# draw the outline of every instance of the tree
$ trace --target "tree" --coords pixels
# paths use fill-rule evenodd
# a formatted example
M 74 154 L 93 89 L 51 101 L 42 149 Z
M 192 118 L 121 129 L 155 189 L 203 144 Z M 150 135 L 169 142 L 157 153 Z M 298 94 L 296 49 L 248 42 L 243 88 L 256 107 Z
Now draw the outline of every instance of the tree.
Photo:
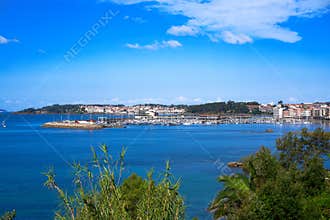
M 249 180 L 246 176 L 237 174 L 230 176 L 219 176 L 218 181 L 224 184 L 224 189 L 217 194 L 215 198 L 209 206 L 208 210 L 213 213 L 214 219 L 218 219 L 224 217 L 234 216 L 236 211 L 242 207 L 244 202 L 246 198 L 250 196 L 251 190 L 249 186 Z
M 320 129 L 310 132 L 306 129 L 303 129 L 299 132 L 290 132 L 277 140 L 277 147 L 279 155 L 272 155 L 269 149 L 263 147 L 255 154 L 243 160 L 243 174 L 223 177 L 220 179 L 224 183 L 224 187 L 210 205 L 209 210 L 213 212 L 215 220 L 221 217 L 228 219 L 307 219 L 330 219 L 330 185 L 329 178 L 330 174 L 324 165 L 324 160 L 329 153 L 330 133 L 324 131 Z
M 254 155 L 252 155 L 246 159 L 243 163 L 244 165 L 243 169 L 248 173 L 249 173 L 251 183 L 250 183 L 252 188 L 254 189 L 258 188 L 262 185 L 268 180 L 276 178 L 279 164 L 275 157 L 271 154 L 271 151 L 267 148 L 263 146 L 262 146 L 258 152 Z
M 125 208 L 126 210 L 133 219 L 136 219 L 137 215 L 137 204 L 139 204 L 141 197 L 146 189 L 146 181 L 141 178 L 141 177 L 134 173 L 129 177 L 129 178 L 125 179 L 123 183 L 120 187 L 123 194 L 123 200 L 124 200 L 126 204 Z
M 0 220 L 14 220 L 16 216 L 16 211 L 14 210 L 12 211 L 7 212 L 2 216 L 0 216 Z
M 306 168 L 310 161 L 316 158 L 320 158 L 320 159 L 330 153 L 330 133 L 323 130 L 324 129 L 318 128 L 311 132 L 310 132 L 305 128 L 298 132 L 290 132 L 283 137 L 277 140 L 277 148 L 280 152 L 280 160 L 283 166 L 287 168 L 291 166 L 298 168 Z

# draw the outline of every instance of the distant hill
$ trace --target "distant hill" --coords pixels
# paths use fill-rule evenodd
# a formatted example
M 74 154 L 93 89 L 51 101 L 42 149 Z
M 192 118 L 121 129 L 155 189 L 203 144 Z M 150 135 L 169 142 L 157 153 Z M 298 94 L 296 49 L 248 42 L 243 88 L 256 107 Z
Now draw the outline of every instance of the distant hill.
M 256 102 L 239 102 L 230 101 L 226 102 L 221 102 L 209 103 L 197 105 L 191 105 L 186 108 L 187 112 L 195 113 L 200 114 L 222 114 L 220 113 L 229 114 L 258 114 L 260 113 L 258 108 L 260 104 Z
M 56 105 L 48 106 L 44 107 L 35 109 L 36 108 L 31 108 L 25 109 L 21 111 L 15 112 L 18 114 L 64 114 L 68 113 L 73 114 L 77 114 L 84 113 L 82 109 L 79 107 L 82 105 L 73 105 L 69 104 L 67 105 L 62 105 L 54 104 Z
M 186 110 L 186 112 L 196 114 L 260 114 L 259 107 L 260 104 L 257 102 L 239 102 L 229 101 L 227 102 L 221 102 L 209 103 L 197 105 L 172 105 L 152 104 L 148 104 L 134 105 L 137 106 L 151 106 L 158 107 L 156 106 L 167 107 L 171 107 L 182 108 Z M 83 109 L 80 104 L 70 105 L 72 104 L 62 105 L 55 104 L 55 105 L 38 108 L 31 108 L 25 109 L 15 113 L 20 114 L 68 114 L 66 113 L 73 114 L 82 114 L 87 112 Z M 115 105 L 119 107 L 124 107 L 124 105 Z M 100 105 L 94 104 L 97 106 L 107 106 L 105 105 Z

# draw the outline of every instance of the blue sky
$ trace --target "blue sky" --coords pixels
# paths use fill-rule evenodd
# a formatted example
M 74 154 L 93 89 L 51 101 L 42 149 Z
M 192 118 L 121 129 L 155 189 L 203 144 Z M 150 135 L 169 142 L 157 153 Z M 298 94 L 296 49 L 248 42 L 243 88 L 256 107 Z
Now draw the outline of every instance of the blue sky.
M 196 0 L 158 0 L 154 1 L 142 0 L 60 0 L 52 1 L 32 0 L 28 1 L 12 0 L 1 0 L 0 5 L 0 108 L 15 110 L 28 107 L 35 107 L 58 103 L 110 103 L 114 104 L 159 103 L 172 104 L 185 103 L 189 104 L 230 100 L 241 101 L 256 100 L 264 103 L 275 102 L 281 99 L 287 102 L 330 101 L 330 27 L 329 0 L 248 0 L 239 0 L 235 1 L 219 0 L 200 1 Z

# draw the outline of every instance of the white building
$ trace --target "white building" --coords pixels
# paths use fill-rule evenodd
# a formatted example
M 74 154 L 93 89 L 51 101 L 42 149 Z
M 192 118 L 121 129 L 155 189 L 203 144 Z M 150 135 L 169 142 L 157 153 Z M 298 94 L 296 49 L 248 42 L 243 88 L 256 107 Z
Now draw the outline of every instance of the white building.
M 304 117 L 308 118 L 312 116 L 312 112 L 309 110 L 304 110 L 301 114 L 302 117 Z
M 277 105 L 277 106 L 273 108 L 273 117 L 277 120 L 282 119 L 283 117 L 283 113 L 284 109 L 282 105 Z

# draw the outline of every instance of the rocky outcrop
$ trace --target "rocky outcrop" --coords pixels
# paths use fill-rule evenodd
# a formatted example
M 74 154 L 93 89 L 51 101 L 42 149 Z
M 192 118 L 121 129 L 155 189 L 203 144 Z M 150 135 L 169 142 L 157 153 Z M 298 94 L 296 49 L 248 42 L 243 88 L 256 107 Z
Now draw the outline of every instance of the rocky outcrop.
M 243 163 L 239 162 L 230 162 L 226 165 L 228 165 L 228 167 L 235 168 L 242 168 L 243 167 Z

